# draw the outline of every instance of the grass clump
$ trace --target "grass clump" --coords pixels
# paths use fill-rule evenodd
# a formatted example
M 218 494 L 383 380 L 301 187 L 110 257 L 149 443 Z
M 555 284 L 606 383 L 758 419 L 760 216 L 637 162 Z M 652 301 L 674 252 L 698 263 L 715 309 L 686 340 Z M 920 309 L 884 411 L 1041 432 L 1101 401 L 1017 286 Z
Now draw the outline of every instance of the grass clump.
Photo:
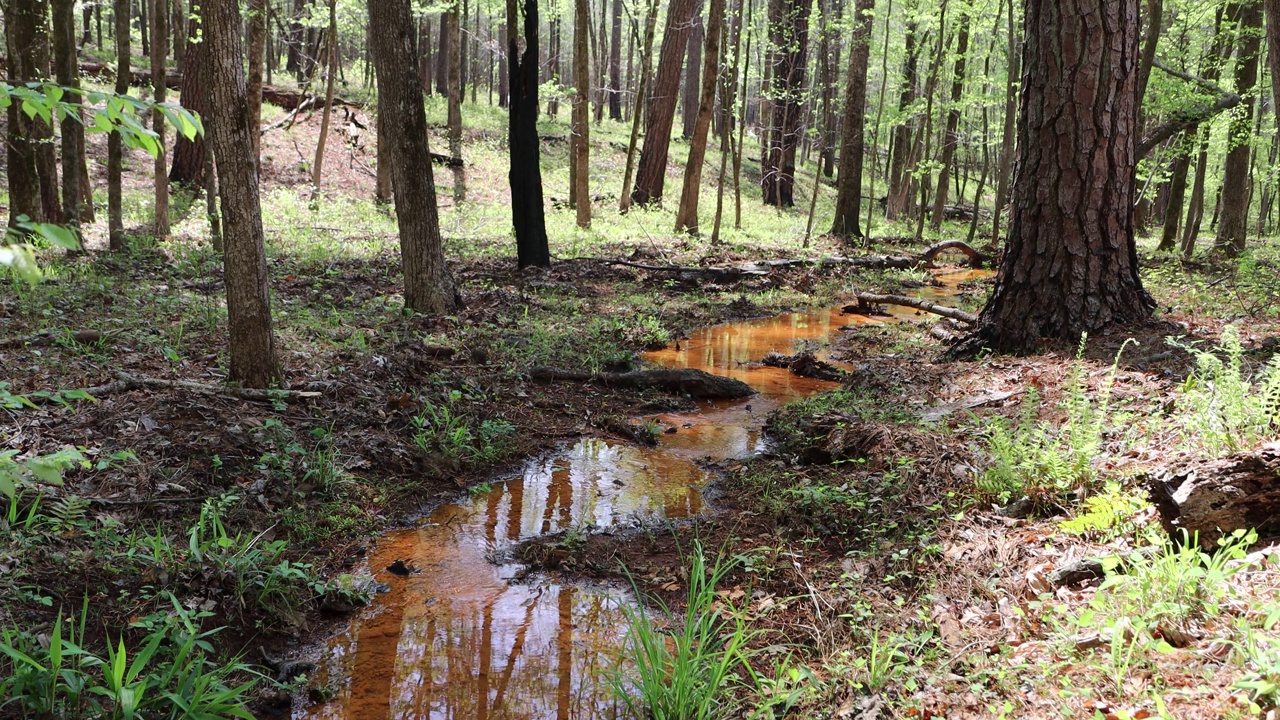
M 1217 348 L 1210 350 L 1196 349 L 1170 339 L 1170 343 L 1193 353 L 1197 367 L 1183 384 L 1177 406 L 1182 428 L 1182 445 L 1220 456 L 1251 447 L 1258 443 L 1275 437 L 1280 424 L 1280 355 L 1276 355 L 1253 378 L 1246 372 L 1243 361 L 1244 351 L 1238 328 L 1232 324 L 1223 329 Z
M 492 418 L 477 422 L 460 408 L 461 391 L 453 390 L 447 393 L 442 403 L 425 402 L 421 413 L 413 418 L 414 442 L 427 454 L 440 456 L 452 462 L 478 464 L 487 464 L 499 462 L 509 457 L 514 450 L 515 425 L 505 420 Z

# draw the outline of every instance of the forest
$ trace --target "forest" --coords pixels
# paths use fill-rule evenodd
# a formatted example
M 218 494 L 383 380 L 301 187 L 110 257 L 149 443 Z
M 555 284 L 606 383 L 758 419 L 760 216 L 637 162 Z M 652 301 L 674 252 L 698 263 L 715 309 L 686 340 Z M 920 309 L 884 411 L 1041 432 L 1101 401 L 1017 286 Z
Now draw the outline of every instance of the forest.
M 1276 718 L 1280 698 L 1280 0 L 147 0 L 3 0 L 0 288 L 0 718 L 396 718 L 641 720 L 959 718 Z

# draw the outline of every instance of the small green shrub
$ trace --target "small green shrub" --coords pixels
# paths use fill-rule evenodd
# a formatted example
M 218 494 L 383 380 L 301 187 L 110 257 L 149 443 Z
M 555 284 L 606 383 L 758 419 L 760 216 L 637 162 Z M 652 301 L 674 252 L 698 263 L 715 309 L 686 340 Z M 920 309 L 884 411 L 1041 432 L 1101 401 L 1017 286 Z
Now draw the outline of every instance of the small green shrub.
M 1176 404 L 1184 446 L 1219 455 L 1230 454 L 1276 436 L 1280 423 L 1280 355 L 1275 356 L 1253 379 L 1245 371 L 1243 363 L 1244 351 L 1237 326 L 1229 325 L 1224 328 L 1217 347 L 1213 350 L 1201 350 L 1170 339 L 1170 343 L 1193 354 L 1196 361 L 1196 368 L 1184 383 Z
M 462 393 L 457 390 L 451 390 L 442 403 L 425 403 L 423 411 L 412 420 L 415 430 L 414 441 L 425 453 L 460 462 L 483 464 L 499 462 L 507 458 L 514 450 L 515 425 L 503 419 L 487 419 L 477 423 L 460 408 Z
M 1086 498 L 1083 504 L 1083 512 L 1068 520 L 1059 523 L 1059 527 L 1070 534 L 1086 537 L 1101 542 L 1109 542 L 1138 529 L 1133 516 L 1150 505 L 1144 496 L 1138 493 L 1125 490 L 1119 483 L 1108 483 L 1102 492 Z

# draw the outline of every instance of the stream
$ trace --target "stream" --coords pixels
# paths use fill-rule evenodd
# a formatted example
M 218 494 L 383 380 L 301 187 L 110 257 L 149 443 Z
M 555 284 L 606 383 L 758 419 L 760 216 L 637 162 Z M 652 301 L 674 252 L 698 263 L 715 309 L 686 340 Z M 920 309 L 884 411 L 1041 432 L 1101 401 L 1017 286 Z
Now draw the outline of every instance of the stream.
M 823 342 L 845 325 L 881 323 L 891 319 L 841 314 L 837 308 L 729 323 L 699 330 L 673 347 L 644 354 L 645 361 L 664 367 L 701 369 L 747 382 L 758 394 L 745 400 L 701 402 L 693 412 L 650 415 L 677 432 L 662 435 L 653 448 L 587 437 L 550 456 L 528 461 L 518 475 L 490 480 L 486 490 L 438 507 L 412 527 L 383 535 L 368 552 L 367 570 L 386 586 L 323 651 L 313 680 L 334 692 L 327 702 L 308 705 L 294 713 L 295 718 L 372 720 L 386 718 L 437 718 L 453 720 L 611 720 L 625 715 L 609 683 L 627 632 L 622 606 L 635 601 L 624 588 L 567 581 L 557 576 L 524 575 L 523 566 L 502 560 L 502 549 L 524 539 L 577 527 L 609 528 L 647 519 L 688 517 L 704 510 L 701 490 L 712 477 L 698 462 L 747 457 L 764 449 L 763 425 L 767 414 L 784 403 L 837 386 L 833 383 L 799 377 L 785 369 L 755 365 L 771 349 L 788 354 L 804 341 Z M 938 274 L 945 286 L 920 288 L 911 294 L 935 301 L 956 295 L 958 282 L 987 275 L 978 270 Z M 401 559 L 419 571 L 407 576 L 394 575 L 385 568 Z M 915 310 L 893 306 L 889 310 L 896 319 L 919 319 Z

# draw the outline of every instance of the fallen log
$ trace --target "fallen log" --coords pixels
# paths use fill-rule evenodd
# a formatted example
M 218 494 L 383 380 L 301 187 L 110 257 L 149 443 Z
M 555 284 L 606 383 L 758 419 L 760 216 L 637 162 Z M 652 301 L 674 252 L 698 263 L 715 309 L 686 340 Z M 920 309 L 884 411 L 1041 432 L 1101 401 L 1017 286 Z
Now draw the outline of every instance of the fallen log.
M 877 313 L 875 305 L 882 304 L 904 306 L 946 317 L 971 325 L 977 324 L 978 315 L 952 307 L 942 305 L 925 300 L 898 295 L 866 293 L 858 293 L 856 297 L 859 303 L 844 306 L 841 313 L 850 314 L 873 315 L 884 313 Z
M 1175 542 L 1182 542 L 1184 531 L 1188 538 L 1197 537 L 1199 546 L 1207 550 L 1214 549 L 1219 538 L 1238 530 L 1254 529 L 1262 536 L 1280 533 L 1280 443 L 1270 443 L 1257 450 L 1241 452 L 1224 458 L 1194 460 L 1177 467 L 1165 469 L 1145 476 L 1151 498 L 1159 513 L 1162 525 Z
M 786 369 L 797 376 L 828 381 L 837 382 L 843 379 L 844 373 L 841 369 L 817 358 L 812 351 L 805 351 L 792 355 L 786 355 L 772 350 L 761 360 L 761 364 L 768 366 Z
M 684 394 L 700 399 L 738 399 L 748 397 L 755 392 L 744 382 L 695 369 L 673 369 L 643 370 L 618 373 L 595 373 L 547 367 L 533 367 L 528 376 L 536 382 L 576 382 L 591 383 L 609 387 L 642 389 L 649 388 Z
M 85 388 L 81 391 L 95 397 L 144 388 L 178 390 L 209 395 L 220 395 L 255 401 L 295 400 L 320 397 L 321 392 L 268 389 L 244 388 L 182 380 L 172 380 L 135 376 L 122 372 L 115 372 L 116 381 Z

